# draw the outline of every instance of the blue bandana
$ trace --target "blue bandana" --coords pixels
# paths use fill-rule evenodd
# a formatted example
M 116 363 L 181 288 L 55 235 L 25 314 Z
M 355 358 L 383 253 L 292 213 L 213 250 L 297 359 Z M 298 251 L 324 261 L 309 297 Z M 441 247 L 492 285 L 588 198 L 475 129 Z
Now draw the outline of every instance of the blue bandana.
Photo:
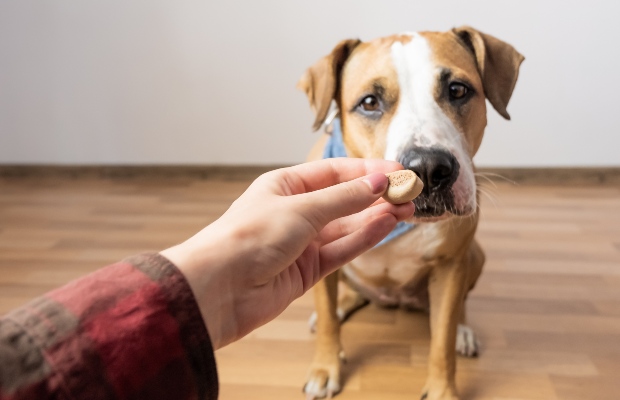
M 339 119 L 334 119 L 331 125 L 332 131 L 324 150 L 323 159 L 330 158 L 347 157 L 342 135 Z M 415 225 L 401 221 L 397 223 L 396 227 L 380 242 L 374 247 L 379 247 L 415 228 Z

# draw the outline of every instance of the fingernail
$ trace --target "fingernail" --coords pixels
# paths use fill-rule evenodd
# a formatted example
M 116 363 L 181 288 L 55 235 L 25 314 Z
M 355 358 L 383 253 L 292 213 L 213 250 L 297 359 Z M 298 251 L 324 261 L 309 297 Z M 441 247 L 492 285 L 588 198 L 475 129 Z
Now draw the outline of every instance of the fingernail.
M 380 173 L 374 173 L 364 177 L 363 181 L 367 183 L 371 190 L 373 194 L 377 194 L 382 193 L 386 190 L 388 182 L 387 178 L 384 174 Z

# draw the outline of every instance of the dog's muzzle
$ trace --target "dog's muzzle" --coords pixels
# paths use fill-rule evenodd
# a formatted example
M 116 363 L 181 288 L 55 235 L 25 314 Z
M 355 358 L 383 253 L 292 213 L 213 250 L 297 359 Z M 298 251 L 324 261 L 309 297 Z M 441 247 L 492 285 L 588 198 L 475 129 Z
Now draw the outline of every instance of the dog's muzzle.
M 452 189 L 453 184 L 458 179 L 460 166 L 456 158 L 448 151 L 439 147 L 415 147 L 408 150 L 400 161 L 404 167 L 413 171 L 421 179 L 424 184 L 424 188 L 421 194 L 414 201 L 416 208 L 414 217 L 439 217 L 447 211 L 454 212 L 454 195 Z

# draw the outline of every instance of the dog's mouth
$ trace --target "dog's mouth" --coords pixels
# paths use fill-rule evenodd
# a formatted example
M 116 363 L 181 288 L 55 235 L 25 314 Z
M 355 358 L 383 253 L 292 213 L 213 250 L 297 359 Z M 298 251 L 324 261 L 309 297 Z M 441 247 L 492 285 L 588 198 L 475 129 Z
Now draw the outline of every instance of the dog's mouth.
M 422 220 L 433 220 L 444 219 L 456 214 L 454 204 L 454 197 L 451 190 L 450 189 L 439 192 L 424 192 L 417 198 L 413 201 L 416 208 L 415 209 L 414 218 Z
M 428 200 L 418 198 L 413 201 L 414 205 L 416 206 L 414 214 L 412 218 L 413 222 L 425 223 L 436 222 L 456 217 L 461 217 L 469 215 L 471 213 L 466 211 L 457 209 L 452 202 L 428 203 Z
M 412 222 L 417 223 L 431 223 L 440 221 L 448 219 L 455 215 L 448 211 L 447 210 L 434 207 L 425 207 L 423 208 L 417 208 L 412 218 Z
M 416 208 L 414 216 L 420 218 L 437 217 L 441 216 L 446 212 L 445 208 L 443 208 L 432 206 L 428 206 L 427 204 L 427 206 Z

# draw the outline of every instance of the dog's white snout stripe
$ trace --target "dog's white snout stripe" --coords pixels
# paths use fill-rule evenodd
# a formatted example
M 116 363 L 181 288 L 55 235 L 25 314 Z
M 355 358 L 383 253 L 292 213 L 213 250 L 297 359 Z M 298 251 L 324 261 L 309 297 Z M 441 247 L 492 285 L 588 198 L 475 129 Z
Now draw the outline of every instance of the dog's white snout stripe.
M 438 70 L 432 59 L 432 50 L 426 38 L 418 34 L 412 34 L 412 39 L 407 43 L 396 41 L 391 48 L 391 55 L 398 78 L 400 92 L 398 106 L 387 131 L 386 150 L 384 156 L 387 160 L 399 161 L 411 147 L 439 147 L 447 149 L 454 155 L 461 167 L 458 179 L 454 186 L 455 206 L 461 209 L 475 209 L 475 180 L 473 174 L 473 167 L 461 134 L 450 119 L 436 102 L 434 96 Z

